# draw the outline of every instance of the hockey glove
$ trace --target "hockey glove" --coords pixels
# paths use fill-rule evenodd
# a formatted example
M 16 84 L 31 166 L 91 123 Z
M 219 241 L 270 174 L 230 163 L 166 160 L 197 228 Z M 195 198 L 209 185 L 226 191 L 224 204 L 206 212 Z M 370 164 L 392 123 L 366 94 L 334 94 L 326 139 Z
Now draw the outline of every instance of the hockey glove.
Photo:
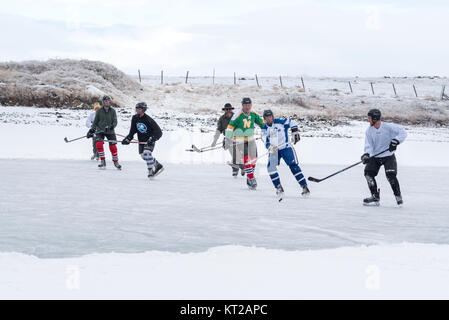
M 370 159 L 370 154 L 368 153 L 366 153 L 362 155 L 361 159 L 363 163 L 363 164 L 367 164 L 368 163 Z
M 295 144 L 300 141 L 300 134 L 298 130 L 298 128 L 293 128 L 292 131 L 292 139 L 294 144 Z
M 399 145 L 399 141 L 396 139 L 394 139 L 390 142 L 389 151 L 392 152 L 396 150 L 398 145 Z
M 129 145 L 130 144 L 130 140 L 128 138 L 124 138 L 126 139 L 122 140 L 121 144 L 122 142 L 122 145 Z
M 93 137 L 95 132 L 95 129 L 91 129 L 87 132 L 86 136 L 88 139 Z

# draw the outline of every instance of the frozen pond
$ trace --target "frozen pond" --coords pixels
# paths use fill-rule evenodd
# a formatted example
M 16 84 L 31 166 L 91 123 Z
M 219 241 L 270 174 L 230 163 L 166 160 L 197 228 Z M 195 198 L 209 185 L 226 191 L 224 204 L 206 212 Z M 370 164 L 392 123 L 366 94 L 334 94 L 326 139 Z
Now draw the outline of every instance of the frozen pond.
M 287 198 L 279 204 L 263 165 L 258 168 L 259 189 L 255 192 L 247 191 L 243 178 L 234 179 L 230 177 L 230 168 L 223 165 L 167 165 L 164 173 L 155 181 L 146 180 L 144 162 L 123 162 L 124 170 L 120 172 L 113 170 L 111 163 L 106 171 L 99 171 L 93 162 L 68 160 L 0 160 L 0 252 L 18 252 L 46 258 L 75 257 L 93 253 L 137 253 L 154 250 L 177 252 L 201 252 L 213 247 L 225 245 L 255 246 L 274 249 L 297 250 L 332 248 L 347 246 L 409 242 L 449 244 L 449 183 L 449 168 L 399 167 L 399 178 L 402 184 L 405 206 L 397 209 L 389 186 L 382 171 L 379 180 L 383 205 L 378 208 L 365 208 L 360 203 L 368 193 L 360 166 L 326 182 L 311 185 L 312 197 L 304 200 L 299 195 L 299 189 L 285 164 L 280 171 Z M 337 166 L 305 165 L 303 169 L 306 175 L 321 177 L 342 167 Z

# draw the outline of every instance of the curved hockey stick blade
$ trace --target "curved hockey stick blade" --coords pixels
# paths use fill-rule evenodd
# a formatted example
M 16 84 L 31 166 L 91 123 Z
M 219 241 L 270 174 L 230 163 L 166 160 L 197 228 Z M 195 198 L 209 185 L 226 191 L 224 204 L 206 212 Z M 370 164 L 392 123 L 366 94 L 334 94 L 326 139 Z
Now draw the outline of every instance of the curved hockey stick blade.
M 67 144 L 69 142 L 66 136 L 64 139 L 64 140 Z
M 308 181 L 314 182 L 318 183 L 322 181 L 322 179 L 318 179 L 313 177 L 308 177 Z

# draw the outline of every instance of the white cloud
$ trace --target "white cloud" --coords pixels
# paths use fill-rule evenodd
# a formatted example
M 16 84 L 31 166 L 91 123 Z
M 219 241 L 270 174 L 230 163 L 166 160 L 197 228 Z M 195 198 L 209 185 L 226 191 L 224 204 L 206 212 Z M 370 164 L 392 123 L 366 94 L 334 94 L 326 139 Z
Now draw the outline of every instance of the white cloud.
M 134 72 L 138 67 L 146 73 L 157 73 L 163 68 L 179 74 L 188 69 L 195 74 L 207 74 L 215 67 L 218 73 L 274 74 L 354 75 L 449 74 L 447 59 L 449 48 L 444 39 L 444 30 L 449 30 L 449 5 L 441 1 L 432 1 L 425 5 L 421 2 L 376 1 L 376 6 L 372 8 L 372 1 L 294 1 L 282 0 L 236 1 L 175 0 L 159 1 L 147 0 L 117 1 L 57 0 L 31 1 L 24 0 L 3 5 L 0 9 L 0 35 L 2 39 L 2 60 L 42 59 L 56 57 L 85 58 L 109 62 L 128 72 Z

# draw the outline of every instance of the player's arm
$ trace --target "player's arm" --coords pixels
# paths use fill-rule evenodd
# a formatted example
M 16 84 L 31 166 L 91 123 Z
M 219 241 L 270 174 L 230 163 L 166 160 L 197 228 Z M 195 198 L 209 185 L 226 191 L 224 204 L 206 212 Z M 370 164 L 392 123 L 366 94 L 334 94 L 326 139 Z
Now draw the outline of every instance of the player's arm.
M 268 128 L 265 124 L 262 128 L 262 141 L 266 142 L 265 143 L 266 148 L 269 149 L 270 145 L 271 145 L 270 141 L 270 137 L 268 132 Z
M 255 114 L 255 123 L 261 128 L 265 125 L 265 121 L 257 114 Z

